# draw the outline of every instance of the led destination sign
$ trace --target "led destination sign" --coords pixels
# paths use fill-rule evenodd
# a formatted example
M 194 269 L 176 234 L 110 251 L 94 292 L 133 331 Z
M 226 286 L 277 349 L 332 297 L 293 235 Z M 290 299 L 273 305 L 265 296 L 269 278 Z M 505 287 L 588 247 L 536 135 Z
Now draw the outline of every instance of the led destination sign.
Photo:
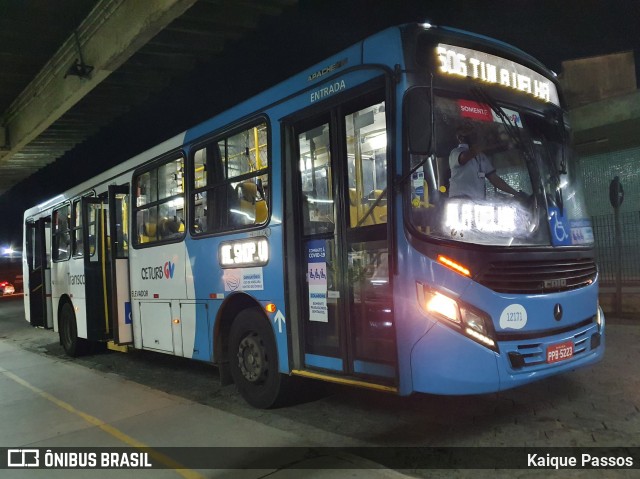
M 221 243 L 219 247 L 219 261 L 222 268 L 236 268 L 265 266 L 268 262 L 269 258 L 269 247 L 267 238 L 263 235 L 258 237 L 234 241 L 226 241 Z
M 549 79 L 525 66 L 503 58 L 483 52 L 461 47 L 444 44 L 439 44 L 435 50 L 440 64 L 440 71 L 446 74 L 469 78 L 481 82 L 503 86 L 518 91 L 536 98 L 559 106 L 558 94 L 555 85 Z

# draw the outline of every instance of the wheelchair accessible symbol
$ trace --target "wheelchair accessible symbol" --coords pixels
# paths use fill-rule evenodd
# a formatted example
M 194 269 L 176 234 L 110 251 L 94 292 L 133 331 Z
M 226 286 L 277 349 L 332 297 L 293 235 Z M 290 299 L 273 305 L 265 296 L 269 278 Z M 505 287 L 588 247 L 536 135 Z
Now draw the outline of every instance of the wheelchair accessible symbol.
M 131 303 L 129 302 L 125 302 L 124 305 L 124 310 L 125 316 L 124 320 L 125 324 L 132 324 L 132 314 Z
M 316 269 L 314 270 L 310 268 L 309 271 L 309 277 L 312 279 L 326 279 L 324 268 L 323 269 L 322 266 L 318 272 L 318 268 L 314 268 Z
M 550 207 L 549 210 L 549 222 L 552 235 L 552 243 L 555 245 L 571 245 L 571 236 L 568 230 L 567 220 L 559 212 L 558 208 Z

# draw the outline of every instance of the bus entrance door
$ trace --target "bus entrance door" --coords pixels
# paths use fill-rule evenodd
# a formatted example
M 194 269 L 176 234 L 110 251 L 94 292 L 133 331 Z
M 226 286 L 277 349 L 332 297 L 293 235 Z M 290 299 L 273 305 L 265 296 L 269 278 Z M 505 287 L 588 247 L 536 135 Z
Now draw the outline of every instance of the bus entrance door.
M 129 265 L 128 261 L 129 247 L 129 185 L 110 185 L 108 194 L 109 226 L 109 266 L 111 280 L 109 302 L 110 322 L 113 333 L 112 337 L 115 343 L 119 345 L 133 344 L 131 306 L 129 280 Z
M 108 265 L 107 206 L 105 197 L 83 197 L 81 201 L 83 232 L 83 252 L 85 276 L 85 286 L 87 339 L 91 341 L 99 341 L 109 338 L 111 332 L 108 317 L 108 300 L 110 293 L 110 280 L 111 274 Z
M 129 185 L 110 185 L 107 196 L 82 198 L 82 209 L 84 229 L 83 248 L 85 275 L 85 288 L 87 315 L 87 332 L 89 340 L 110 340 L 119 345 L 132 344 L 131 310 L 130 306 L 129 287 L 128 251 L 129 243 L 128 224 L 129 206 Z
M 51 221 L 50 216 L 27 224 L 26 240 L 27 252 L 27 259 L 29 271 L 28 282 L 26 292 L 29 296 L 30 324 L 35 327 L 53 328 L 53 323 L 51 289 L 51 272 L 49 263 L 50 247 L 48 240 Z
M 350 376 L 362 381 L 393 388 L 397 379 L 395 329 L 388 249 L 386 132 L 385 103 L 379 94 L 334 109 L 324 115 L 300 122 L 294 126 L 297 175 L 298 192 L 292 198 L 296 214 L 298 271 L 300 275 L 298 296 L 302 352 L 299 361 L 307 369 Z

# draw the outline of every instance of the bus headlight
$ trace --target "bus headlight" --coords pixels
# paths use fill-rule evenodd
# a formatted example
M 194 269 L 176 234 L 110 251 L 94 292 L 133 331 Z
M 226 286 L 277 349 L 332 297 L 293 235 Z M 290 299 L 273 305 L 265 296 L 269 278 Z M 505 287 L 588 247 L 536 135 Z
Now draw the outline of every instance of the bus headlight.
M 443 317 L 450 321 L 459 324 L 461 323 L 460 314 L 457 302 L 454 300 L 438 292 L 431 292 L 426 297 L 425 307 L 428 312 L 435 313 L 435 315 Z
M 445 324 L 486 347 L 497 352 L 498 348 L 494 338 L 493 329 L 489 316 L 485 313 L 450 297 L 423 284 L 417 283 L 418 300 L 423 310 L 440 320 Z
M 485 318 L 474 312 L 470 310 L 463 307 L 461 310 L 461 315 L 462 313 L 464 323 L 475 332 L 488 336 L 489 332 L 487 327 L 485 323 Z

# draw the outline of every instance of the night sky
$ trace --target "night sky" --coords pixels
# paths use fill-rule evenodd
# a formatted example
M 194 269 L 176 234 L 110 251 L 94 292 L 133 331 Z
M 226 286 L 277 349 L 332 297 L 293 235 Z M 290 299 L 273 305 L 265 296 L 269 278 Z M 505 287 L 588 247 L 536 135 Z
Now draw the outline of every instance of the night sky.
M 432 24 L 450 26 L 490 36 L 514 45 L 536 57 L 556 72 L 561 73 L 561 61 L 635 49 L 636 71 L 640 72 L 640 0 L 377 0 L 299 0 L 298 4 L 285 10 L 283 15 L 265 20 L 256 32 L 227 46 L 224 56 L 199 65 L 188 80 L 177 81 L 167 90 L 126 115 L 15 188 L 0 198 L 0 244 L 21 244 L 21 223 L 24 210 L 182 131 L 380 29 L 400 23 L 429 20 Z

